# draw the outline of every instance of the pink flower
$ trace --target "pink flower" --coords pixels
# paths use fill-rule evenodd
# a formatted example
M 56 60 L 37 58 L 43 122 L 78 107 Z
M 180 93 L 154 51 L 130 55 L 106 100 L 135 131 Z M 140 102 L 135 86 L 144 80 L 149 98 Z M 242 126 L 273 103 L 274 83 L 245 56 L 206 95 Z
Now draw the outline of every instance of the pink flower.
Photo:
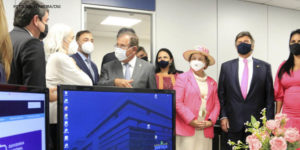
M 286 140 L 282 137 L 274 137 L 274 138 L 270 140 L 271 150 L 286 150 L 287 148 L 287 144 Z
M 276 128 L 272 133 L 276 136 L 284 135 L 284 134 L 286 130 L 285 128 Z
M 274 120 L 268 120 L 266 123 L 266 127 L 271 130 L 273 130 L 280 127 L 280 121 Z
M 249 145 L 250 150 L 259 150 L 262 146 L 262 144 L 259 140 L 255 135 L 249 135 L 248 137 L 247 135 L 246 141 Z
M 287 118 L 287 115 L 285 114 L 279 113 L 275 115 L 275 120 L 279 120 L 281 123 L 282 120 Z
M 288 128 L 286 131 L 284 136 L 285 140 L 291 143 L 292 143 L 299 140 L 300 138 L 299 131 L 295 128 Z

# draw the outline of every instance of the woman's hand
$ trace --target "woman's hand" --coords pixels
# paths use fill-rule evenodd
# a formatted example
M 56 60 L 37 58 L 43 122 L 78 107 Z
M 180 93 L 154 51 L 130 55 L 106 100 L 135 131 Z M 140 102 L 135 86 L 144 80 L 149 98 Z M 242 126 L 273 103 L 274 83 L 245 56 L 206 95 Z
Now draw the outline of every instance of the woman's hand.
M 198 130 L 202 130 L 208 127 L 210 127 L 214 124 L 210 121 L 206 121 L 208 120 L 202 121 L 194 120 L 190 122 L 190 125 L 194 127 Z
M 204 120 L 205 121 L 201 121 L 200 124 L 199 129 L 202 130 L 206 128 L 210 127 L 214 124 L 210 121 Z
M 192 120 L 189 124 L 194 127 L 197 128 L 199 128 L 201 123 L 199 122 L 201 121 L 196 120 Z

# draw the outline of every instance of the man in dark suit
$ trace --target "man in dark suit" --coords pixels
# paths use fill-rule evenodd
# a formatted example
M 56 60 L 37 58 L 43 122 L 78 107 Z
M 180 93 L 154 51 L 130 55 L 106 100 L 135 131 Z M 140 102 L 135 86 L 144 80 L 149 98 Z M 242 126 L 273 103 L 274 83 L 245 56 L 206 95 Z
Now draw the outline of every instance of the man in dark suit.
M 93 46 L 94 40 L 91 32 L 87 30 L 82 30 L 84 31 L 81 31 L 76 34 L 76 40 L 78 44 L 78 52 L 75 54 L 71 55 L 71 56 L 76 62 L 77 66 L 89 76 L 93 82 L 94 85 L 96 85 L 99 80 L 99 75 L 97 67 L 95 63 L 91 61 L 90 54 L 93 52 L 94 48 L 94 44 Z
M 274 97 L 273 82 L 271 72 L 271 68 L 270 64 L 252 57 L 253 50 L 254 46 L 254 40 L 249 32 L 240 32 L 236 37 L 235 43 L 237 50 L 239 54 L 239 58 L 232 60 L 226 62 L 222 64 L 219 80 L 219 85 L 218 94 L 220 102 L 221 109 L 220 113 L 221 127 L 224 132 L 228 133 L 228 139 L 236 142 L 239 140 L 245 142 L 246 136 L 250 134 L 245 132 L 245 127 L 244 123 L 250 120 L 252 114 L 258 121 L 262 115 L 260 113 L 263 108 L 266 108 L 267 115 L 267 119 L 272 119 L 274 116 Z M 228 144 L 225 149 L 232 149 Z
M 29 85 L 39 86 L 46 87 L 45 78 L 45 57 L 43 45 L 41 41 L 46 35 L 48 31 L 48 26 L 47 26 L 49 10 L 47 8 L 41 7 L 45 4 L 37 0 L 22 0 L 19 4 L 15 9 L 14 25 L 14 29 L 10 33 L 12 43 L 13 47 L 13 57 L 11 65 L 11 74 L 9 78 L 8 83 L 12 84 Z
M 101 74 L 100 78 L 99 85 L 106 86 L 113 86 L 131 88 L 149 88 L 154 89 L 156 88 L 155 71 L 155 67 L 150 63 L 136 57 L 136 52 L 138 48 L 138 38 L 135 33 L 129 30 L 125 30 L 118 33 L 117 43 L 115 49 L 115 53 L 117 60 L 113 60 L 104 64 L 101 70 Z

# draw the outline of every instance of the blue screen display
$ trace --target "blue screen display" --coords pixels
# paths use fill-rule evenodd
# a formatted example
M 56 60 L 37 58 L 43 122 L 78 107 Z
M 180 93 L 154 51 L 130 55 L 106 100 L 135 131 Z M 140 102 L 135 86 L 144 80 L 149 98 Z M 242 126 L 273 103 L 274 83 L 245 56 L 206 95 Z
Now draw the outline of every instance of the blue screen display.
M 173 116 L 172 112 L 173 102 L 172 94 L 150 93 L 111 92 L 81 91 L 63 91 L 63 145 L 66 150 L 117 150 L 172 150 L 172 144 L 173 126 L 172 124 Z

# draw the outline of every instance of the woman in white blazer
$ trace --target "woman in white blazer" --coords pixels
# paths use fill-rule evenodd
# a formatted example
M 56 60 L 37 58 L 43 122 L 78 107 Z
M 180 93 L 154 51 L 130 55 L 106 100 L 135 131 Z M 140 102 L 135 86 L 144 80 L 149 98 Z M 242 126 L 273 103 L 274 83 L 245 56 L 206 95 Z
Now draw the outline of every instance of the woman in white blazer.
M 72 29 L 68 26 L 63 24 L 57 24 L 53 25 L 44 41 L 44 47 L 47 61 L 46 68 L 46 86 L 49 88 L 53 88 L 58 87 L 56 86 L 60 84 L 75 85 L 82 85 L 93 86 L 92 81 L 87 74 L 82 71 L 76 64 L 74 60 L 69 56 L 70 52 L 69 51 L 69 47 L 74 38 L 74 33 Z M 56 150 L 57 136 L 57 99 L 52 97 L 50 100 L 50 129 L 53 143 L 52 146 Z

